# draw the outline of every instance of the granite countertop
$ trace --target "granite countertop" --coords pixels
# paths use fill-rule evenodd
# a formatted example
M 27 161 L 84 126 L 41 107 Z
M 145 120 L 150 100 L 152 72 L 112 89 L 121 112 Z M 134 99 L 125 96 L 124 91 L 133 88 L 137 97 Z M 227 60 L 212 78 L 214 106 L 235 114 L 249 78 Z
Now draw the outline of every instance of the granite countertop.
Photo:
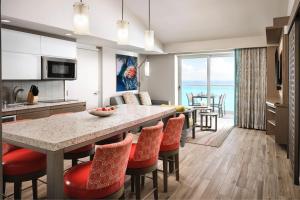
M 175 108 L 168 107 L 152 106 L 128 105 L 124 104 L 117 107 L 116 111 L 112 116 L 102 118 L 91 115 L 86 111 L 77 113 L 62 114 L 34 120 L 22 121 L 14 123 L 3 124 L 3 141 L 11 141 L 50 151 L 54 151 L 62 149 L 94 139 L 118 131 L 170 114 L 175 113 Z
M 38 102 L 37 104 L 29 105 L 23 104 L 25 105 L 20 104 L 19 106 L 16 106 L 8 108 L 3 108 L 2 111 L 3 113 L 7 112 L 11 112 L 25 110 L 40 108 L 49 107 L 64 105 L 66 105 L 78 103 L 84 103 L 86 102 L 73 100 L 71 101 L 56 102 L 52 103 Z

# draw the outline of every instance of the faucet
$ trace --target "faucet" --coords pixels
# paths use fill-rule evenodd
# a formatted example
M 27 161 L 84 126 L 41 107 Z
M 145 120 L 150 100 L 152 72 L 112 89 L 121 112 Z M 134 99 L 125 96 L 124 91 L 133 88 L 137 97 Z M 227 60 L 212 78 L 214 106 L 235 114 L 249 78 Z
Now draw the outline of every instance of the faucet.
M 23 92 L 24 90 L 24 89 L 18 86 L 16 86 L 13 90 L 13 95 L 12 93 L 13 99 L 13 103 L 17 103 L 17 97 L 19 93 L 19 92 Z

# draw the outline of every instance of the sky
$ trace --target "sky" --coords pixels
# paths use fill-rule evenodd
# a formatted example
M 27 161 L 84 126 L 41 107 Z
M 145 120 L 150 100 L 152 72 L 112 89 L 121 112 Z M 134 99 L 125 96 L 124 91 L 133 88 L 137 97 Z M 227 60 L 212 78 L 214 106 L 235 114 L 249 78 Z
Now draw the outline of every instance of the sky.
M 206 81 L 207 79 L 207 58 L 195 58 L 191 59 L 183 59 L 182 62 L 182 80 L 185 81 Z M 234 82 L 234 57 L 212 57 L 211 60 L 211 81 L 226 81 L 226 82 L 230 81 Z

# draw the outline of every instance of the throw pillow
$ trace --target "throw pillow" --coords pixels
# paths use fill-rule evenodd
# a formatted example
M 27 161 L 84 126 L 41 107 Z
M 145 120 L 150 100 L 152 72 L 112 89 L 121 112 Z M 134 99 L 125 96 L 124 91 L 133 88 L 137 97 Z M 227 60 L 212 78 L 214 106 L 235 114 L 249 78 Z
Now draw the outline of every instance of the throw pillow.
M 128 92 L 126 93 L 125 94 L 124 92 L 123 97 L 126 105 L 127 104 L 139 105 L 139 102 L 137 98 L 134 93 Z
M 152 104 L 150 96 L 148 92 L 140 92 L 139 95 L 142 106 L 143 105 L 151 106 Z

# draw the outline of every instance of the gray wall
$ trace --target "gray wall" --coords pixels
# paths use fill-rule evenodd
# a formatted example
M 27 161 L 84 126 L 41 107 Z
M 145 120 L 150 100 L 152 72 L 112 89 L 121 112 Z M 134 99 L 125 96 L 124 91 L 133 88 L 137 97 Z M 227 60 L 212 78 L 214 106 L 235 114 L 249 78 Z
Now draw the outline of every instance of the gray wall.
M 64 81 L 3 81 L 2 84 L 2 101 L 7 101 L 7 103 L 13 103 L 12 94 L 14 87 L 19 86 L 24 89 L 24 92 L 20 93 L 19 93 L 17 101 L 23 101 L 27 99 L 27 95 L 31 85 L 36 85 L 39 89 L 39 100 L 49 100 L 64 99 Z
M 142 79 L 142 84 L 148 88 L 143 88 L 143 90 L 148 90 L 149 93 L 152 99 L 157 100 L 165 100 L 169 101 L 173 104 L 178 104 L 178 74 L 177 59 L 174 54 L 169 54 L 165 55 L 158 55 L 148 56 L 148 60 L 150 63 L 150 77 Z

